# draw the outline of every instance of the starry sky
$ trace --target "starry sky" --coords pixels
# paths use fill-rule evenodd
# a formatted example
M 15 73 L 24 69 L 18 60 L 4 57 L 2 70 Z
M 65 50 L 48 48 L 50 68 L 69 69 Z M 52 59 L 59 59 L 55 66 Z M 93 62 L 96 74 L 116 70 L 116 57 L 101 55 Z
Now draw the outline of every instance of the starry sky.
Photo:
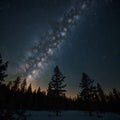
M 49 81 L 50 81 L 55 65 L 58 65 L 61 71 L 66 77 L 65 81 L 67 85 L 67 95 L 73 95 L 77 94 L 78 90 L 79 83 L 81 79 L 81 73 L 83 72 L 87 73 L 90 77 L 95 80 L 95 83 L 99 82 L 105 90 L 109 90 L 113 88 L 120 88 L 120 75 L 119 77 L 120 69 L 120 9 L 120 0 L 75 0 L 74 2 L 71 0 L 6 0 L 1 0 L 0 3 L 0 51 L 4 59 L 9 61 L 8 76 L 9 80 L 15 79 L 18 75 L 22 76 L 27 77 L 29 82 L 33 82 L 32 83 L 36 89 L 39 85 L 44 91 L 46 89 Z M 78 11 L 72 13 L 72 8 Z M 78 5 L 74 4 L 79 1 Z

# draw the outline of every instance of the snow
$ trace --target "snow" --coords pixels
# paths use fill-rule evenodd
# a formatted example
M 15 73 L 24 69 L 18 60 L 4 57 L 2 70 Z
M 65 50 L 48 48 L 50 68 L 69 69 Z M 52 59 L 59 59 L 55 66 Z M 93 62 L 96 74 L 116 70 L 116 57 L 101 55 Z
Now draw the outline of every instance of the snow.
M 29 111 L 28 113 L 29 115 L 27 120 L 120 120 L 120 115 L 112 113 L 98 113 L 97 115 L 97 112 L 95 112 L 91 115 L 93 116 L 89 116 L 89 112 L 77 111 L 63 111 L 60 116 L 56 117 L 55 114 L 56 113 L 45 111 Z

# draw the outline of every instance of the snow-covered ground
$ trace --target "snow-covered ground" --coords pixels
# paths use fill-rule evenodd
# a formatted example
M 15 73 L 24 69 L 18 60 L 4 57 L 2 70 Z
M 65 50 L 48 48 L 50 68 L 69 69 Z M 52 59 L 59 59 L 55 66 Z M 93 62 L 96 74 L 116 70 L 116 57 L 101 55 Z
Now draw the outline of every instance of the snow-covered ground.
M 60 116 L 56 117 L 55 115 L 56 114 L 51 112 L 45 111 L 29 111 L 28 113 L 29 115 L 27 120 L 120 120 L 120 115 L 112 113 L 93 113 L 92 117 L 91 115 L 90 117 L 88 112 L 78 111 L 63 111 Z

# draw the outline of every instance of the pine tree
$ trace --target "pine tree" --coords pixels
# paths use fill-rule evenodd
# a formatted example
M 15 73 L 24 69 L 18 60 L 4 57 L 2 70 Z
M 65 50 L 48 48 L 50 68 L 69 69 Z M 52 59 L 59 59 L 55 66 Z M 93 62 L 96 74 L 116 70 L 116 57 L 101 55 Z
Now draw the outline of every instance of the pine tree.
M 66 87 L 66 84 L 63 84 L 65 77 L 64 75 L 63 77 L 63 75 L 60 71 L 57 65 L 54 70 L 54 75 L 52 77 L 52 81 L 49 82 L 48 90 L 48 94 L 52 92 L 52 95 L 57 96 L 55 97 L 63 96 L 66 91 L 67 90 L 62 89 Z
M 12 87 L 12 82 L 10 80 L 7 85 L 7 87 L 10 91 Z
M 6 71 L 8 66 L 8 62 L 3 63 L 3 60 L 0 54 L 0 86 L 1 84 L 4 80 L 5 77 L 7 77 Z
M 100 84 L 98 82 L 97 85 L 97 90 L 100 101 L 100 102 L 105 103 L 105 95 L 103 90 Z
M 98 82 L 97 84 L 97 102 L 96 103 L 97 109 L 101 111 L 105 109 L 104 108 L 106 107 L 106 97 L 104 92 L 100 84 Z
M 95 101 L 96 95 L 96 88 L 97 87 L 93 86 L 94 80 L 91 80 L 87 74 L 86 73 L 82 73 L 82 79 L 79 86 L 81 90 L 80 92 L 80 96 L 82 99 L 84 103 L 86 109 L 92 109 L 93 105 L 92 107 L 92 103 Z
M 41 94 L 41 89 L 42 88 L 38 87 L 37 92 L 37 94 Z
M 26 92 L 27 88 L 27 83 L 25 78 L 21 84 L 21 92 L 24 93 Z
M 119 92 L 114 88 L 113 89 L 113 93 L 115 100 L 120 100 Z
M 56 116 L 58 116 L 60 109 L 59 111 L 60 97 L 63 97 L 65 94 L 66 90 L 64 88 L 66 87 L 66 83 L 65 85 L 64 82 L 65 77 L 60 71 L 57 65 L 54 69 L 54 73 L 50 82 L 49 81 L 48 90 L 48 96 L 52 97 L 53 98 L 54 98 L 55 103 L 54 104 L 55 106 L 54 107 L 56 112 Z
M 29 108 L 33 108 L 33 96 L 32 87 L 31 83 L 30 83 L 26 92 L 27 98 L 28 99 L 30 100 L 27 102 L 27 107 Z
M 80 87 L 81 89 L 80 96 L 84 99 L 82 100 L 86 100 L 86 101 L 90 99 L 91 89 L 92 83 L 93 85 L 94 80 L 91 80 L 87 74 L 86 73 L 82 73 L 82 79 L 80 83 Z
M 119 112 L 120 110 L 120 100 L 119 91 L 115 88 L 113 88 L 113 99 L 114 97 L 113 104 L 114 104 L 112 108 L 111 106 L 111 109 L 114 108 L 113 110 L 117 112 Z
M 33 85 L 29 84 L 27 92 L 28 94 L 32 94 L 32 86 Z
M 19 91 L 19 89 L 21 78 L 18 76 L 15 81 L 13 81 L 12 91 L 13 90 L 15 92 Z

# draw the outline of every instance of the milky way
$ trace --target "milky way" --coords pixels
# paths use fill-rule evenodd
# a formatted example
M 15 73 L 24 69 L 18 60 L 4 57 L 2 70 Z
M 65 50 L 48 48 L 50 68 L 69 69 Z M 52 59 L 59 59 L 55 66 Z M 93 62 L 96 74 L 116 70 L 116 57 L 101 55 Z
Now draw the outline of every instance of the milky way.
M 83 15 L 87 12 L 91 5 L 93 0 L 79 0 L 75 2 L 74 5 L 71 6 L 69 10 L 65 12 L 62 18 L 57 22 L 52 27 L 41 40 L 38 41 L 36 45 L 35 44 L 29 52 L 28 52 L 26 56 L 28 56 L 24 59 L 24 63 L 22 67 L 21 67 L 23 72 L 24 71 L 22 75 L 28 79 L 35 79 L 38 75 L 41 70 L 44 69 L 44 64 L 48 62 L 49 57 L 53 55 L 57 48 L 59 48 L 64 41 L 66 41 L 66 39 L 71 30 L 72 30 L 73 26 L 75 26 L 77 21 L 79 21 L 81 15 Z

